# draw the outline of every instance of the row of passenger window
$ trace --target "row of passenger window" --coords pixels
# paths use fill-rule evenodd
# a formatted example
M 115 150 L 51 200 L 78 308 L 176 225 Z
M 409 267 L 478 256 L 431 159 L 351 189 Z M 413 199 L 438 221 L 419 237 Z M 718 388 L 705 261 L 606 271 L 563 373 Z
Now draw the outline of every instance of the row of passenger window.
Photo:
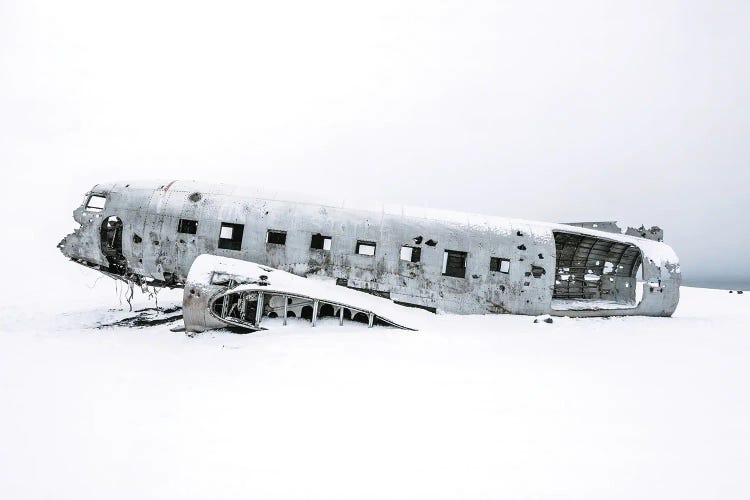
M 466 270 L 467 252 L 448 250 L 444 250 L 442 271 L 443 275 L 452 277 L 465 278 Z M 244 224 L 226 223 L 222 222 L 219 237 L 218 248 L 240 251 L 244 230 Z M 421 261 L 421 247 L 402 245 L 400 252 L 400 260 L 408 262 L 417 263 Z M 314 233 L 311 238 L 310 248 L 327 251 L 331 249 L 332 237 Z M 362 240 L 358 240 L 355 249 L 356 255 L 374 256 L 377 246 L 376 242 Z M 490 262 L 490 271 L 508 274 L 510 267 L 510 260 L 505 258 L 491 257 Z M 287 232 L 268 229 L 265 241 L 270 244 L 285 245 Z M 197 234 L 198 221 L 187 219 L 180 219 L 178 223 L 178 232 L 188 234 Z

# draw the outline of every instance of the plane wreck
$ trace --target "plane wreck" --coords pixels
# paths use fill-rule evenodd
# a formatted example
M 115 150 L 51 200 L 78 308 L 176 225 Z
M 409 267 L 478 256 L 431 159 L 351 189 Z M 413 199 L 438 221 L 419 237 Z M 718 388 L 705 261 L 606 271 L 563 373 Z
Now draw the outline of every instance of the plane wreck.
M 405 207 L 369 207 L 337 202 L 321 202 L 234 186 L 181 181 L 101 184 L 93 187 L 73 214 L 80 227 L 58 244 L 64 256 L 119 280 L 140 285 L 184 288 L 183 314 L 188 332 L 227 327 L 258 331 L 264 318 L 306 317 L 314 324 L 322 316 L 409 328 L 403 306 L 461 314 L 507 313 L 511 314 L 573 316 L 671 316 L 678 304 L 681 275 L 677 255 L 663 240 L 663 232 L 658 227 L 621 230 L 614 222 L 548 223 Z

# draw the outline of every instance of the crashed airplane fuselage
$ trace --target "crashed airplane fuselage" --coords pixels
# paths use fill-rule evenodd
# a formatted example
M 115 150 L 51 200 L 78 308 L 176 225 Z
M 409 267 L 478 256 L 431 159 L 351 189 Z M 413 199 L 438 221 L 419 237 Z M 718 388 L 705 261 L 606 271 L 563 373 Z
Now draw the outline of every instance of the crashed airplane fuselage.
M 330 281 L 329 287 L 338 285 L 384 298 L 399 304 L 462 314 L 505 313 L 536 315 L 602 316 L 623 315 L 671 316 L 678 304 L 681 277 L 677 257 L 670 247 L 662 242 L 658 228 L 622 231 L 612 223 L 543 223 L 487 216 L 401 207 L 364 207 L 346 203 L 325 203 L 233 186 L 175 181 L 171 182 L 101 184 L 94 187 L 73 214 L 80 227 L 59 244 L 63 253 L 73 260 L 117 278 L 157 286 L 185 287 L 195 260 L 204 253 L 223 258 L 222 262 L 243 261 L 293 275 Z M 212 294 L 225 293 L 242 282 L 235 279 L 213 290 Z

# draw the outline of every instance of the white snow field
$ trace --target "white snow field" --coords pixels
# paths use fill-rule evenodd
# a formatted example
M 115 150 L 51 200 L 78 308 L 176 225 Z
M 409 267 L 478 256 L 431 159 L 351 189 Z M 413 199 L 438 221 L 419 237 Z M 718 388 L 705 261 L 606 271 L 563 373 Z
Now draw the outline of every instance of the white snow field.
M 190 337 L 169 330 L 172 325 L 95 328 L 96 324 L 133 316 L 119 303 L 113 281 L 61 261 L 68 277 L 22 295 L 5 286 L 0 319 L 0 499 L 346 499 L 649 498 L 750 499 L 750 295 L 683 287 L 681 304 L 674 318 L 555 319 L 552 325 L 522 316 L 432 316 L 419 332 L 322 321 L 313 329 L 303 320 L 247 336 L 218 331 Z M 181 291 L 162 291 L 159 306 L 179 304 Z M 154 305 L 136 294 L 135 310 Z

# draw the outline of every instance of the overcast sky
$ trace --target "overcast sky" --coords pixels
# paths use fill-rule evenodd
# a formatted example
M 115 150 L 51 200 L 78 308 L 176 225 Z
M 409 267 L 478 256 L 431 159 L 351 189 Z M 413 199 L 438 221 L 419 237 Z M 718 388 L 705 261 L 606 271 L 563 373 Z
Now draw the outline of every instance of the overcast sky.
M 681 259 L 686 278 L 739 276 L 750 281 L 748 213 L 750 208 L 750 7 L 748 0 L 610 2 L 604 1 L 529 2 L 391 1 L 139 2 L 0 0 L 0 155 L 5 231 L 3 255 L 47 256 L 73 224 L 70 212 L 94 183 L 122 179 L 181 178 L 319 191 L 328 194 L 549 221 L 618 220 L 626 224 L 660 225 Z

